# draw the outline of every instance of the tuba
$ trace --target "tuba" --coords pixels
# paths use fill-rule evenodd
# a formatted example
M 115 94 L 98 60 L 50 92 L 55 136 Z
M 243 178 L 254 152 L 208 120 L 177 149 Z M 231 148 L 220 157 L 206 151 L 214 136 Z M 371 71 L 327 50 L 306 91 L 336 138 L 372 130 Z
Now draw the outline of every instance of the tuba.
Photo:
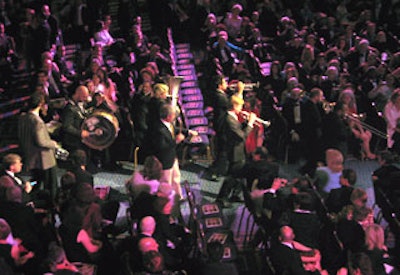
M 167 95 L 171 98 L 171 102 L 172 106 L 176 107 L 178 104 L 179 93 L 180 85 L 183 80 L 183 77 L 181 76 L 168 76 L 164 78 L 164 82 L 168 85 L 169 89 L 169 95 Z

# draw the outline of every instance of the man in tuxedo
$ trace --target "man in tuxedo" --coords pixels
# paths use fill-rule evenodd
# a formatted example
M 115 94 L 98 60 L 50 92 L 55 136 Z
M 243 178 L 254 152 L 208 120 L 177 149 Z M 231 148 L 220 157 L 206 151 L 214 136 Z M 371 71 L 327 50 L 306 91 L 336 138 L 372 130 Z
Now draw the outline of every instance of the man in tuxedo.
M 80 149 L 74 150 L 71 155 L 72 165 L 71 172 L 75 175 L 76 181 L 76 183 L 88 183 L 93 187 L 94 183 L 94 179 L 92 174 L 86 170 L 87 162 L 87 155 L 85 151 Z
M 32 178 L 39 183 L 43 183 L 44 189 L 49 190 L 52 198 L 55 197 L 57 186 L 56 168 L 55 149 L 58 147 L 57 142 L 51 139 L 45 123 L 39 115 L 40 109 L 45 105 L 45 99 L 43 93 L 35 93 L 31 95 L 28 108 L 30 110 L 26 113 L 21 114 L 18 124 L 18 136 L 20 145 L 25 158 L 26 169 L 31 172 Z
M 228 200 L 234 201 L 238 200 L 238 194 L 241 190 L 240 181 L 236 179 L 244 177 L 243 169 L 246 163 L 245 142 L 248 135 L 253 128 L 253 124 L 255 123 L 256 116 L 253 112 L 249 116 L 248 121 L 243 124 L 239 122 L 238 118 L 242 110 L 244 100 L 238 96 L 235 95 L 231 97 L 231 106 L 226 116 L 225 123 L 226 143 L 228 162 L 229 160 L 228 176 L 225 180 L 217 197 L 217 201 L 221 203 L 225 207 L 229 207 Z
M 11 153 L 4 156 L 2 160 L 3 169 L 0 174 L 0 200 L 4 198 L 5 194 L 5 190 L 9 187 L 14 186 L 19 186 L 24 190 L 23 195 L 23 201 L 25 202 L 29 201 L 29 194 L 32 190 L 32 187 L 30 183 L 16 176 L 16 174 L 20 173 L 23 167 L 22 158 L 16 154 Z
M 299 252 L 295 249 L 294 244 L 294 240 L 295 236 L 291 227 L 287 226 L 283 226 L 280 230 L 279 238 L 279 242 L 274 249 L 271 250 L 271 260 L 273 265 L 275 269 L 275 274 L 286 274 L 297 275 L 308 274 L 303 267 L 301 259 Z
M 84 106 L 89 96 L 89 92 L 86 86 L 80 85 L 82 86 L 77 87 L 68 103 L 64 109 L 62 116 L 62 132 L 63 130 L 62 141 L 63 147 L 69 151 L 72 152 L 76 150 L 81 149 L 85 150 L 85 147 L 81 140 L 89 136 L 89 132 L 81 129 L 82 124 L 86 116 L 86 111 Z
M 339 188 L 332 189 L 329 194 L 326 204 L 328 208 L 329 212 L 338 213 L 342 210 L 345 205 L 351 205 L 351 199 L 350 201 L 351 194 L 354 190 L 354 186 L 357 180 L 357 176 L 356 172 L 352 169 L 344 169 L 340 178 L 340 183 L 341 187 Z
M 226 92 L 228 85 L 226 80 L 223 75 L 217 75 L 215 79 L 215 83 L 217 88 L 215 92 L 212 97 L 213 117 L 213 128 L 215 132 L 215 160 L 209 170 L 211 175 L 210 176 L 210 180 L 218 180 L 218 175 L 225 175 L 227 171 L 228 165 L 227 154 L 225 144 L 226 146 L 226 137 L 224 129 L 224 122 L 228 108 L 229 104 L 229 100 L 228 96 Z
M 309 99 L 301 103 L 301 121 L 302 125 L 300 135 L 300 139 L 302 139 L 304 143 L 304 149 L 306 153 L 307 151 L 306 158 L 307 162 L 300 170 L 301 173 L 304 174 L 314 175 L 315 170 L 317 166 L 317 162 L 322 159 L 322 112 L 321 103 L 324 98 L 324 95 L 322 90 L 318 88 L 313 88 L 310 92 Z
M 153 142 L 153 146 L 154 154 L 162 164 L 163 168 L 160 182 L 168 182 L 173 188 L 178 197 L 183 200 L 182 189 L 180 183 L 181 177 L 176 149 L 177 144 L 181 143 L 185 138 L 185 134 L 193 135 L 197 135 L 197 131 L 187 130 L 182 131 L 175 129 L 173 124 L 176 117 L 176 108 L 170 104 L 163 104 L 160 109 L 160 119 L 153 129 L 153 134 L 150 136 L 154 137 Z

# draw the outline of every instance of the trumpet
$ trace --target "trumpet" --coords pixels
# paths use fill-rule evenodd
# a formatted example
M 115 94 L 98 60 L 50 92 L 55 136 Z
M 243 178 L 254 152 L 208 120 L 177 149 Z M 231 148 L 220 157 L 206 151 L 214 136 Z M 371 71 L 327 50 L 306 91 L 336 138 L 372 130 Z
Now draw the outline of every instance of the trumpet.
M 260 86 L 259 82 L 255 82 L 257 83 L 244 83 L 244 91 L 250 91 L 254 89 L 254 88 L 258 88 Z M 238 86 L 237 82 L 232 84 L 228 85 L 228 88 L 232 90 L 236 89 Z
M 334 108 L 336 104 L 336 102 L 330 102 L 326 100 L 325 99 L 322 103 L 322 107 L 326 114 L 327 114 L 333 111 Z
M 267 120 L 264 120 L 258 117 L 255 120 L 255 122 L 259 123 L 267 127 L 269 127 L 271 124 L 271 122 Z M 249 117 L 251 113 L 246 111 L 241 111 L 240 113 L 245 119 L 249 118 Z

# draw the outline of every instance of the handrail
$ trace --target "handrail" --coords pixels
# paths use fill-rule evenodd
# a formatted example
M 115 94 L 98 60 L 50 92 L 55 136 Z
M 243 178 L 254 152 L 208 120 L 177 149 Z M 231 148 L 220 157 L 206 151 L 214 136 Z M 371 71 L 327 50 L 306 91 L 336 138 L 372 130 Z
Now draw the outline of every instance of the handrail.
M 25 97 L 16 98 L 0 104 L 0 108 L 16 103 L 23 102 L 29 99 L 31 97 L 29 96 L 23 96 Z
M 0 149 L 0 154 L 10 150 L 12 149 L 16 149 L 20 147 L 19 146 L 18 144 L 10 144 L 6 146 L 1 148 Z
M 21 109 L 15 109 L 15 110 L 3 113 L 0 114 L 0 120 L 8 117 L 14 116 L 20 113 L 21 111 Z

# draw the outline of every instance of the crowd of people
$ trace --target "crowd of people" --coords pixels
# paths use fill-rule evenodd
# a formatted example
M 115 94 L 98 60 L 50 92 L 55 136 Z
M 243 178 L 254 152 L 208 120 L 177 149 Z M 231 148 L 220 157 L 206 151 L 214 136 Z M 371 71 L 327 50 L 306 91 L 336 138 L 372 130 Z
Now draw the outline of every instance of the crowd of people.
M 176 106 L 171 105 L 166 77 L 173 75 L 174 65 L 168 43 L 167 28 L 171 28 L 176 40 L 190 42 L 196 57 L 199 81 L 206 105 L 214 109 L 210 125 L 215 134 L 212 139 L 214 161 L 208 170 L 211 180 L 226 177 L 216 200 L 223 208 L 242 201 L 241 192 L 246 199 L 261 228 L 252 243 L 266 245 L 275 274 L 387 274 L 396 272 L 398 243 L 393 247 L 386 246 L 383 228 L 374 221 L 365 190 L 354 187 L 356 176 L 354 171 L 343 167 L 344 160 L 351 155 L 364 160 L 379 160 L 381 167 L 374 174 L 375 189 L 382 191 L 377 203 L 391 202 L 380 205 L 392 231 L 398 236 L 396 177 L 399 170 L 394 156 L 399 153 L 400 135 L 399 43 L 393 34 L 400 33 L 400 5 L 395 1 L 231 1 L 148 1 L 143 9 L 137 1 L 119 1 L 118 32 L 114 32 L 107 1 L 0 1 L 0 89 L 2 98 L 15 98 L 18 84 L 12 81 L 14 73 L 22 70 L 32 77 L 26 94 L 31 95 L 26 108 L 17 121 L 21 156 L 8 153 L 3 159 L 3 174 L 0 180 L 0 269 L 11 274 L 78 273 L 78 267 L 96 267 L 99 274 L 133 274 L 170 274 L 166 271 L 206 274 L 212 271 L 238 273 L 234 266 L 221 264 L 222 249 L 219 243 L 208 244 L 209 263 L 197 260 L 198 268 L 189 268 L 189 249 L 196 245 L 189 231 L 181 225 L 179 206 L 186 199 L 180 183 L 178 146 L 187 136 L 199 134 L 176 124 Z M 118 211 L 118 201 L 96 197 L 91 173 L 102 167 L 112 168 L 116 161 L 130 158 L 135 147 L 139 149 L 138 159 L 145 165 L 125 184 L 131 205 L 129 218 L 136 227 L 129 226 L 130 236 L 120 242 L 111 242 L 109 235 L 119 231 L 111 226 Z M 106 112 L 118 123 L 117 136 L 110 146 L 97 150 L 90 141 L 108 134 L 95 126 Z M 305 177 L 287 180 L 279 177 L 279 161 L 303 163 L 298 172 Z M 57 163 L 54 152 L 61 148 L 69 150 L 71 161 L 59 184 L 56 177 Z M 67 60 L 65 47 L 70 44 L 76 45 L 78 60 Z M 149 14 L 152 31 L 144 34 L 141 15 L 144 11 Z M 32 177 L 28 183 L 16 176 L 23 167 Z M 81 126 L 89 116 L 94 124 Z M 48 125 L 58 125 L 49 133 Z M 391 150 L 382 154 L 376 152 L 383 149 Z

